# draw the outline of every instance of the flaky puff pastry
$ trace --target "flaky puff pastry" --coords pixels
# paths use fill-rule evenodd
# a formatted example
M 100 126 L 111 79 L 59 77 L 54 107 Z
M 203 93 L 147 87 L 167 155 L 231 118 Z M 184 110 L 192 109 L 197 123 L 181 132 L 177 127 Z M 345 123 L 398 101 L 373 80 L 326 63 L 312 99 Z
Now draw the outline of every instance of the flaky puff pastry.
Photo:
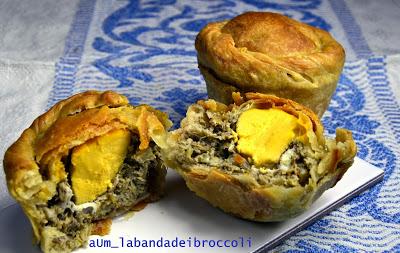
M 19 203 L 30 220 L 36 238 L 39 242 L 43 237 L 40 225 L 44 217 L 38 210 L 37 206 L 47 206 L 48 201 L 56 194 L 58 183 L 67 178 L 67 172 L 62 159 L 67 157 L 70 150 L 94 138 L 118 129 L 125 129 L 139 136 L 140 142 L 139 150 L 144 150 L 148 148 L 151 141 L 163 146 L 163 139 L 166 131 L 171 125 L 167 115 L 146 105 L 135 107 L 129 105 L 126 97 L 111 91 L 102 92 L 88 91 L 73 96 L 57 103 L 48 111 L 36 119 L 29 128 L 24 131 L 20 137 L 5 153 L 4 166 L 9 192 Z M 165 174 L 165 168 L 158 179 L 151 193 L 154 198 L 161 193 Z
M 245 219 L 264 222 L 285 220 L 295 216 L 307 210 L 316 199 L 326 190 L 334 186 L 353 163 L 357 148 L 350 131 L 343 129 L 336 129 L 336 139 L 328 139 L 323 136 L 323 127 L 317 116 L 309 109 L 293 101 L 274 96 L 257 93 L 246 93 L 245 99 L 237 93 L 233 97 L 236 103 L 228 106 L 212 100 L 200 101 L 192 105 L 188 109 L 186 118 L 182 121 L 181 128 L 170 133 L 168 138 L 169 152 L 165 153 L 165 160 L 168 166 L 176 170 L 184 179 L 189 189 L 215 206 L 226 212 Z M 306 133 L 307 139 L 303 144 L 306 148 L 301 163 L 310 158 L 314 161 L 308 164 L 308 178 L 301 184 L 287 185 L 278 183 L 276 176 L 284 177 L 285 175 L 278 175 L 279 166 L 271 166 L 273 175 L 263 183 L 257 177 L 261 175 L 262 166 L 254 166 L 248 157 L 238 152 L 237 141 L 231 142 L 235 145 L 226 145 L 222 160 L 211 158 L 204 159 L 204 154 L 191 159 L 198 151 L 191 151 L 185 143 L 190 143 L 194 149 L 199 146 L 203 139 L 212 155 L 219 153 L 211 143 L 213 138 L 219 138 L 216 142 L 217 146 L 225 140 L 235 139 L 236 133 L 230 134 L 234 137 L 220 138 L 230 131 L 236 131 L 234 126 L 229 130 L 219 132 L 214 135 L 216 129 L 227 128 L 221 124 L 217 124 L 236 112 L 242 113 L 254 108 L 267 110 L 271 108 L 281 110 L 298 118 L 303 117 L 312 124 L 312 128 Z M 196 127 L 203 122 L 210 122 L 215 128 L 205 129 Z M 225 154 L 227 150 L 234 151 L 233 159 L 229 160 L 228 155 Z M 234 164 L 240 166 L 237 171 L 231 169 Z M 236 125 L 235 120 L 225 126 Z M 216 113 L 222 115 L 217 117 L 211 116 Z M 185 157 L 181 154 L 186 152 L 190 154 Z M 285 170 L 290 171 L 292 167 Z
M 340 44 L 334 40 L 328 32 L 305 24 L 276 13 L 262 12 L 248 12 L 226 21 L 211 23 L 204 27 L 197 36 L 195 44 L 197 52 L 199 68 L 205 79 L 209 97 L 229 105 L 232 101 L 230 93 L 234 91 L 245 92 L 257 92 L 274 95 L 294 100 L 310 108 L 320 117 L 326 110 L 337 83 L 344 64 L 345 54 L 344 50 Z

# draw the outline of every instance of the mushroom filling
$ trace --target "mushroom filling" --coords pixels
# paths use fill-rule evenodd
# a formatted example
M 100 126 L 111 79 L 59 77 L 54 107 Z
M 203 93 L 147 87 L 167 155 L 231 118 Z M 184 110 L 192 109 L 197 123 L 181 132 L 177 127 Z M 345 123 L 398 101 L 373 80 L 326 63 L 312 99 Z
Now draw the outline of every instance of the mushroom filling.
M 250 174 L 257 180 L 260 185 L 281 185 L 287 187 L 303 186 L 308 184 L 310 176 L 310 170 L 317 167 L 319 158 L 308 146 L 295 139 L 289 143 L 280 156 L 278 162 L 259 164 L 257 165 L 252 157 L 242 154 L 238 149 L 238 145 L 239 139 L 237 129 L 237 124 L 240 117 L 245 111 L 250 109 L 249 105 L 238 107 L 226 112 L 206 110 L 200 105 L 197 104 L 192 106 L 183 122 L 179 133 L 180 135 L 178 142 L 177 149 L 172 152 L 178 163 L 187 168 L 195 164 L 206 168 L 216 168 L 226 173 L 233 175 Z
M 126 156 L 119 170 L 116 175 L 112 180 L 112 185 L 104 193 L 100 195 L 93 201 L 77 205 L 73 190 L 70 177 L 57 185 L 57 194 L 48 202 L 46 206 L 37 206 L 46 220 L 41 225 L 44 232 L 50 237 L 50 241 L 41 243 L 51 244 L 50 248 L 65 250 L 66 248 L 73 249 L 85 243 L 91 232 L 91 224 L 102 219 L 110 218 L 120 213 L 131 209 L 134 205 L 150 196 L 150 190 L 152 182 L 163 167 L 159 158 L 159 149 L 153 142 L 145 151 L 138 151 L 139 141 L 137 135 L 132 135 Z M 65 164 L 66 169 L 70 170 L 71 165 L 69 161 L 69 164 Z

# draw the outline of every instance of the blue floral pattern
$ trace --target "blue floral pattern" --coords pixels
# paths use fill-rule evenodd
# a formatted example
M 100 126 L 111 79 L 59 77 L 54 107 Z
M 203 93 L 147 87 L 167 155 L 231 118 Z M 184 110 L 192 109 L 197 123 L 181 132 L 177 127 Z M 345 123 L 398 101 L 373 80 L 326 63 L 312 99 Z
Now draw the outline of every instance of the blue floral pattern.
M 206 23 L 230 18 L 248 10 L 265 10 L 278 12 L 334 33 L 347 35 L 350 42 L 349 48 L 359 55 L 369 55 L 370 51 L 343 1 L 300 0 L 270 1 L 253 0 L 177 1 L 173 0 L 119 1 L 111 5 L 107 1 L 97 3 L 93 0 L 82 0 L 71 31 L 67 39 L 66 52 L 56 66 L 56 82 L 49 102 L 50 104 L 75 92 L 90 89 L 113 89 L 125 94 L 132 104 L 148 103 L 170 114 L 176 128 L 184 115 L 188 105 L 207 96 L 203 79 L 198 71 L 194 46 L 194 40 L 197 33 Z M 348 203 L 297 234 L 278 247 L 277 251 L 298 252 L 354 252 L 360 249 L 383 248 L 388 252 L 400 251 L 400 244 L 392 239 L 400 237 L 400 213 L 398 207 L 400 203 L 400 196 L 396 187 L 400 174 L 396 155 L 400 154 L 397 144 L 400 140 L 399 106 L 388 87 L 385 66 L 385 57 L 371 57 L 370 59 L 347 63 L 344 70 L 328 111 L 322 119 L 328 134 L 333 135 L 336 128 L 343 127 L 352 130 L 359 148 L 358 156 L 385 170 L 384 181 L 353 199 Z M 342 26 L 326 17 L 326 11 L 335 12 L 343 24 L 345 31 L 340 30 Z M 362 50 L 350 47 L 357 44 L 363 46 Z M 92 16 L 96 5 L 100 11 Z M 392 246 L 385 246 L 387 241 Z M 389 235 L 382 232 L 391 231 Z M 91 56 L 85 58 L 85 53 Z
M 171 119 L 174 123 L 175 128 L 179 127 L 179 123 L 181 118 L 186 114 L 187 107 L 195 101 L 207 98 L 207 93 L 199 91 L 195 89 L 184 90 L 180 88 L 174 88 L 170 90 L 163 92 L 161 97 L 154 98 L 157 100 L 170 104 L 171 108 L 173 109 L 173 113 L 169 115 Z M 168 111 L 172 111 L 167 108 L 160 108 L 161 110 Z

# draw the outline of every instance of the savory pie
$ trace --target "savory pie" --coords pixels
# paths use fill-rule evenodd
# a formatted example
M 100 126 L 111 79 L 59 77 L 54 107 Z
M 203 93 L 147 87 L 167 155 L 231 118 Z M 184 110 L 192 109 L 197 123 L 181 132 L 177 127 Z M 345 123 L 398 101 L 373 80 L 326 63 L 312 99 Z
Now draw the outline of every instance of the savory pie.
M 297 101 L 311 109 L 320 117 L 325 111 L 335 90 L 345 59 L 345 53 L 343 47 L 327 32 L 300 22 L 280 14 L 267 12 L 247 12 L 232 19 L 208 24 L 200 32 L 197 36 L 195 44 L 200 71 L 203 75 L 206 82 L 209 97 L 223 103 L 228 104 L 233 103 L 231 93 L 235 91 L 242 92 L 256 92 L 275 95 Z
M 327 189 L 335 185 L 353 162 L 357 148 L 350 131 L 343 129 L 336 129 L 336 139 L 324 138 L 322 125 L 315 113 L 296 102 L 270 95 L 254 93 L 247 93 L 245 99 L 235 92 L 234 98 L 235 103 L 228 106 L 213 100 L 199 101 L 189 107 L 179 129 L 170 132 L 167 143 L 167 149 L 161 149 L 166 164 L 179 172 L 185 180 L 188 187 L 199 196 L 225 211 L 241 218 L 258 221 L 281 221 L 297 215 L 305 210 Z
M 68 252 L 85 244 L 90 234 L 105 234 L 109 231 L 110 218 L 116 215 L 129 210 L 140 202 L 157 200 L 163 192 L 166 169 L 160 158 L 160 148 L 163 144 L 166 131 L 171 125 L 167 115 L 146 105 L 136 107 L 129 105 L 126 97 L 110 91 L 103 92 L 89 91 L 71 97 L 56 104 L 47 112 L 36 119 L 29 128 L 24 131 L 19 139 L 5 152 L 4 164 L 9 192 L 19 202 L 32 225 L 35 237 L 44 252 Z

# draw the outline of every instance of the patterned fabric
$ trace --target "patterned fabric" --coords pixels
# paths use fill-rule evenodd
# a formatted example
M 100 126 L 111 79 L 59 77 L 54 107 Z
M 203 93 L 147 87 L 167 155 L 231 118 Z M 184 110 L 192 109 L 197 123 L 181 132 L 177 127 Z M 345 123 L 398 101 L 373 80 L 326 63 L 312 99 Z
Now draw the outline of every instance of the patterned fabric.
M 126 95 L 133 104 L 145 103 L 167 112 L 177 127 L 189 104 L 207 97 L 204 82 L 197 67 L 194 39 L 199 30 L 208 22 L 230 18 L 248 10 L 259 10 L 279 12 L 307 23 L 329 31 L 345 46 L 347 55 L 358 57 L 359 61 L 347 62 L 331 104 L 323 119 L 328 134 L 334 134 L 334 128 L 343 127 L 352 130 L 359 147 L 358 156 L 385 170 L 384 181 L 292 237 L 276 248 L 277 251 L 298 252 L 385 251 L 389 252 L 400 251 L 400 214 L 399 210 L 400 198 L 398 183 L 400 176 L 397 157 L 400 153 L 399 141 L 400 137 L 400 108 L 389 86 L 386 67 L 386 56 L 373 56 L 359 28 L 343 0 L 267 1 L 255 0 L 181 1 L 167 0 L 133 1 L 81 0 L 66 42 L 64 54 L 57 63 L 55 82 L 48 105 L 77 92 L 89 89 L 112 89 Z

